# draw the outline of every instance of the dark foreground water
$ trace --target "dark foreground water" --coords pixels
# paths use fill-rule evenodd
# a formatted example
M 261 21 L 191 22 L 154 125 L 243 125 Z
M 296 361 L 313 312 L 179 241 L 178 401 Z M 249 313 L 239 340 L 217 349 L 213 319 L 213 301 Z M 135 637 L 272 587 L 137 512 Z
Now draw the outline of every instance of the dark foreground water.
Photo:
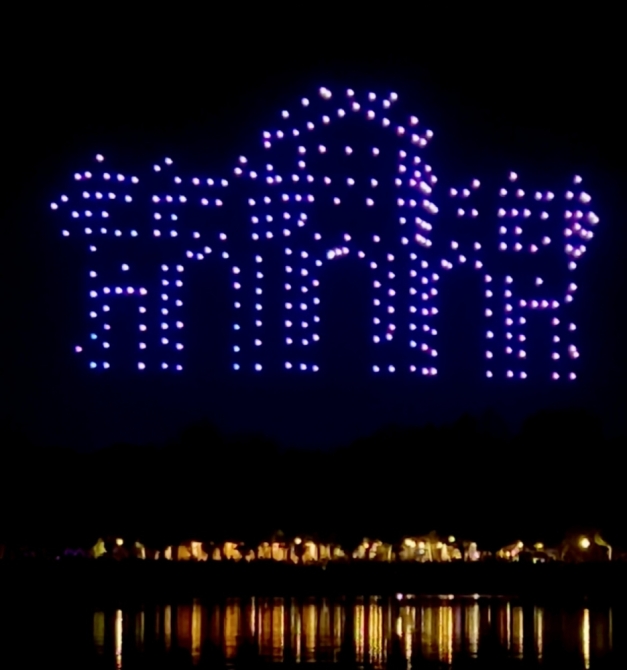
M 471 667 L 480 670 L 487 668 L 547 667 L 556 668 L 627 668 L 627 607 L 531 605 L 503 598 L 443 597 L 417 598 L 399 595 L 391 598 L 238 598 L 116 608 L 97 608 L 59 603 L 27 604 L 3 608 L 0 638 L 4 656 L 0 657 L 0 667 L 118 668 L 257 667 L 269 664 L 333 664 L 348 668 Z

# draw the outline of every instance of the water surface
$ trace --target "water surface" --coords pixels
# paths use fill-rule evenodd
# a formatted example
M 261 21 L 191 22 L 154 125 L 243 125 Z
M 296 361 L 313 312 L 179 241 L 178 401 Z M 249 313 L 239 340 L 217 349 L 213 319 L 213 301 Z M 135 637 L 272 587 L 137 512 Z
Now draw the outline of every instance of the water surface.
M 471 667 L 475 669 L 529 667 L 561 668 L 627 668 L 627 606 L 588 606 L 528 605 L 507 598 L 427 597 L 399 596 L 387 598 L 239 598 L 103 608 L 59 603 L 24 603 L 20 606 L 0 606 L 0 642 L 7 658 L 0 657 L 2 667 L 19 667 L 45 667 L 116 668 L 257 667 L 270 664 L 299 665 L 333 665 L 349 668 Z

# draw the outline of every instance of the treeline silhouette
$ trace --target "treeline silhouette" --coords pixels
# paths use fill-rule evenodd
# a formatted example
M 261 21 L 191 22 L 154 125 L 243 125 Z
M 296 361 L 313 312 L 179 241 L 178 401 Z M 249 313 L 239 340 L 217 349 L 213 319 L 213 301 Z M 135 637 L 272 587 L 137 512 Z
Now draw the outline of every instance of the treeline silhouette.
M 498 415 L 464 416 L 451 425 L 412 427 L 389 426 L 339 449 L 310 451 L 283 448 L 261 435 L 224 435 L 209 421 L 191 425 L 165 447 L 117 444 L 93 453 L 78 453 L 66 448 L 36 446 L 7 426 L 0 455 L 0 543 L 59 547 L 92 545 L 98 537 L 119 537 L 157 547 L 193 540 L 208 542 L 239 540 L 254 546 L 281 533 L 286 537 L 307 536 L 338 543 L 349 550 L 366 537 L 396 543 L 403 535 L 420 535 L 433 530 L 478 542 L 480 548 L 494 550 L 513 541 L 559 543 L 566 532 L 594 528 L 616 547 L 627 547 L 627 530 L 624 520 L 624 438 L 605 438 L 599 419 L 583 410 L 544 411 L 529 417 L 515 436 L 508 433 Z

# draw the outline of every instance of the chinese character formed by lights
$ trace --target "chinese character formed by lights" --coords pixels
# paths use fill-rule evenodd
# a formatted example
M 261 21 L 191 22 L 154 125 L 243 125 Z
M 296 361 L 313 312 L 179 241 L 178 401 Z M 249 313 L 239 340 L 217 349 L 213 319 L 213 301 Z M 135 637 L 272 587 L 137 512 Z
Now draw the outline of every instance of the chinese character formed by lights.
M 324 338 L 320 338 L 321 285 L 328 281 L 326 267 L 353 258 L 369 272 L 372 312 L 371 331 L 363 336 L 373 343 L 373 359 L 363 365 L 377 375 L 408 373 L 432 377 L 438 374 L 437 323 L 446 306 L 439 301 L 440 277 L 464 267 L 477 274 L 484 287 L 485 308 L 477 316 L 477 327 L 485 329 L 485 372 L 487 379 L 530 379 L 526 321 L 543 314 L 552 354 L 544 372 L 546 379 L 575 380 L 574 363 L 579 357 L 571 308 L 578 288 L 574 280 L 599 221 L 579 175 L 555 190 L 534 189 L 516 172 L 508 172 L 488 201 L 482 193 L 482 180 L 474 178 L 448 188 L 440 184 L 424 152 L 434 136 L 416 117 L 399 110 L 398 95 L 320 88 L 277 115 L 276 127 L 262 131 L 258 148 L 237 159 L 227 178 L 190 175 L 168 157 L 150 165 L 140 177 L 111 170 L 104 155 L 98 153 L 90 170 L 74 173 L 65 193 L 49 205 L 55 215 L 64 217 L 63 238 L 86 238 L 89 263 L 85 276 L 88 336 L 75 348 L 92 370 L 113 369 L 129 356 L 109 334 L 122 298 L 134 305 L 136 339 L 124 345 L 137 352 L 136 370 L 178 372 L 183 370 L 185 353 L 186 269 L 200 260 L 225 265 L 233 308 L 231 369 L 252 372 L 280 369 L 293 374 L 319 371 Z M 266 346 L 274 326 L 266 320 L 267 278 L 279 272 L 284 295 L 271 298 L 282 306 L 283 360 Z M 151 274 L 142 259 L 148 243 L 156 266 Z
M 486 340 L 487 377 L 524 379 L 531 378 L 525 346 L 529 321 L 540 320 L 544 325 L 544 332 L 552 352 L 543 373 L 546 380 L 575 380 L 574 363 L 580 355 L 574 340 L 576 327 L 573 321 L 572 304 L 576 295 L 577 285 L 572 280 L 587 248 L 585 243 L 593 237 L 598 218 L 589 205 L 592 199 L 582 188 L 580 175 L 563 184 L 562 192 L 527 189 L 517 173 L 511 171 L 499 191 L 497 211 L 497 233 L 490 242 L 492 254 L 496 246 L 503 258 L 498 264 L 485 256 L 485 267 L 501 267 L 501 272 L 489 271 L 491 281 L 486 287 L 486 298 L 490 305 Z M 500 333 L 500 339 L 494 336 L 495 331 Z

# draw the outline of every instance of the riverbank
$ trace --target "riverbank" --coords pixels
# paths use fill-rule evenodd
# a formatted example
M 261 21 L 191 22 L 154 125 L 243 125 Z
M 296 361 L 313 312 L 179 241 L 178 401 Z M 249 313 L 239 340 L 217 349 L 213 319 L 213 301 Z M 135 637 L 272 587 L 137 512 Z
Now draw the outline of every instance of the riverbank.
M 117 601 L 140 600 L 144 602 L 197 597 L 295 596 L 408 596 L 505 596 L 526 600 L 544 601 L 553 600 L 579 602 L 589 600 L 609 602 L 627 597 L 627 563 L 551 564 L 464 563 L 454 564 L 384 564 L 370 563 L 330 564 L 326 567 L 286 565 L 272 562 L 245 564 L 223 562 L 189 563 L 136 561 L 118 562 L 78 560 L 43 562 L 36 561 L 0 562 L 0 588 L 3 597 L 33 595 L 79 599 Z

